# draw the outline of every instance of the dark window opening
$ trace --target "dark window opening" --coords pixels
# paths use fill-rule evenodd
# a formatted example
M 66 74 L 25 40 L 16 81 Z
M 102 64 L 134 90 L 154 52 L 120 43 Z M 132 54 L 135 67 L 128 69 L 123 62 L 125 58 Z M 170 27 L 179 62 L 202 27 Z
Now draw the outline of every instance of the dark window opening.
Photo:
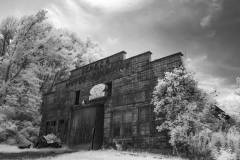
M 64 124 L 64 120 L 59 120 L 59 124 Z
M 132 110 L 127 110 L 123 111 L 123 136 L 131 136 L 132 134 Z
M 123 124 L 123 136 L 132 136 L 132 124 Z
M 150 135 L 150 108 L 148 107 L 143 107 L 145 108 L 140 108 L 139 111 L 139 134 L 142 135 Z
M 110 82 L 106 83 L 106 84 L 108 88 L 108 92 L 107 90 L 108 93 L 108 96 L 111 96 L 112 92 L 112 82 Z
M 61 134 L 64 129 L 64 120 L 59 120 L 58 127 L 58 133 L 60 133 Z
M 113 137 L 119 137 L 120 136 L 121 126 L 121 112 L 113 112 Z
M 116 123 L 113 127 L 113 136 L 116 137 L 120 137 L 120 124 L 117 125 Z
M 50 121 L 46 122 L 46 134 L 49 134 L 54 133 L 55 135 L 56 129 L 56 121 Z
M 76 91 L 75 92 L 75 105 L 78 105 L 79 104 L 80 90 Z
M 55 126 L 56 126 L 56 121 L 50 121 L 46 122 L 47 127 L 48 126 L 52 126 L 50 127 Z

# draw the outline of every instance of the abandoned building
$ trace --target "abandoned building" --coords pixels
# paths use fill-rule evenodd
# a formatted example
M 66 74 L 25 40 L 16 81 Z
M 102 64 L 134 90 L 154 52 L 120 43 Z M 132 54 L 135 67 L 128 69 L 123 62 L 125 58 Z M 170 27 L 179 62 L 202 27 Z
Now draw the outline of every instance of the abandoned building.
M 44 95 L 41 111 L 42 119 L 40 134 L 45 135 L 51 133 L 57 134 L 68 146 L 76 146 L 87 149 L 99 149 L 103 144 L 112 142 L 123 141 L 129 142 L 135 147 L 147 147 L 149 146 L 164 147 L 168 145 L 166 132 L 158 132 L 156 128 L 161 122 L 156 120 L 153 110 L 154 106 L 151 103 L 152 95 L 154 88 L 158 82 L 158 78 L 163 78 L 164 72 L 173 70 L 173 68 L 179 67 L 182 63 L 182 53 L 177 53 L 152 61 L 151 60 L 151 52 L 146 52 L 130 58 L 126 59 L 126 52 L 122 51 L 113 55 L 76 69 L 71 71 L 71 75 L 68 80 L 57 83 L 55 91 Z

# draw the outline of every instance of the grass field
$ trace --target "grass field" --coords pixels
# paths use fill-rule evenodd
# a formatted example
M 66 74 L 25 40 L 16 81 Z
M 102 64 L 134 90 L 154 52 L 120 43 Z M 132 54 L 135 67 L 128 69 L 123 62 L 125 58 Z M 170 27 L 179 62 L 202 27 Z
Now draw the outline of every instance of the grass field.
M 168 156 L 159 154 L 153 154 L 145 152 L 128 152 L 112 150 L 107 150 L 87 151 L 83 150 L 75 151 L 72 150 L 67 148 L 55 149 L 50 148 L 40 149 L 18 149 L 16 146 L 0 145 L 0 159 L 3 160 L 13 159 L 28 160 L 33 160 L 31 159 L 38 160 L 160 160 L 158 159 L 165 160 L 184 160 L 184 159 L 177 157 Z

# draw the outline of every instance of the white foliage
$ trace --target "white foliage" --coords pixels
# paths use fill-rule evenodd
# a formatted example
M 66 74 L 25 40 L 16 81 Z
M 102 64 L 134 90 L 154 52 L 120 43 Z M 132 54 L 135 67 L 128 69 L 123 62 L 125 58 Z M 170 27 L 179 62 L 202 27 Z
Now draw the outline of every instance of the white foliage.
M 5 104 L 12 107 L 18 108 L 19 111 L 29 109 L 31 110 L 40 106 L 41 102 L 41 95 L 54 89 L 55 83 L 68 78 L 70 74 L 70 70 L 74 69 L 77 60 L 83 63 L 89 63 L 98 59 L 99 58 L 98 54 L 101 50 L 98 44 L 92 42 L 91 38 L 87 38 L 86 41 L 79 38 L 76 34 L 65 29 L 55 29 L 52 25 L 45 21 L 46 19 L 46 11 L 40 11 L 35 15 L 25 16 L 18 20 L 13 17 L 8 18 L 1 23 L 0 28 L 0 34 L 4 35 L 0 38 L 0 70 L 2 74 L 0 76 L 0 106 Z M 77 54 L 77 57 L 72 56 Z

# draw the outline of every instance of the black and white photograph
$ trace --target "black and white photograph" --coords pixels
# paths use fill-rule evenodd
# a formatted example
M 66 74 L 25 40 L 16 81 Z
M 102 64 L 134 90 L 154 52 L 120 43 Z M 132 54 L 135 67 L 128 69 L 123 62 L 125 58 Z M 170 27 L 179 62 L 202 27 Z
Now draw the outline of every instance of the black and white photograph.
M 240 160 L 240 0 L 0 0 L 0 160 Z

